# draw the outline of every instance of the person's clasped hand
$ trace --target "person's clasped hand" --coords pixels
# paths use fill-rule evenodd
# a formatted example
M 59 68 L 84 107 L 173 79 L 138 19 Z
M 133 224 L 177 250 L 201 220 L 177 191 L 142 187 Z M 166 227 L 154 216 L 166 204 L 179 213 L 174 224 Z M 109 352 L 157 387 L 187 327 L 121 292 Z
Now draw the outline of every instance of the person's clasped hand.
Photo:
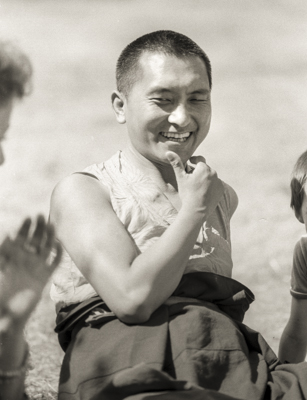
M 178 187 L 178 192 L 183 206 L 193 209 L 204 215 L 210 215 L 215 209 L 223 194 L 225 189 L 222 181 L 218 178 L 217 173 L 208 166 L 204 157 L 200 156 L 195 156 L 190 158 L 190 162 L 195 165 L 195 167 L 192 173 L 187 173 L 179 155 L 169 150 L 166 155 L 173 168 L 175 174 Z

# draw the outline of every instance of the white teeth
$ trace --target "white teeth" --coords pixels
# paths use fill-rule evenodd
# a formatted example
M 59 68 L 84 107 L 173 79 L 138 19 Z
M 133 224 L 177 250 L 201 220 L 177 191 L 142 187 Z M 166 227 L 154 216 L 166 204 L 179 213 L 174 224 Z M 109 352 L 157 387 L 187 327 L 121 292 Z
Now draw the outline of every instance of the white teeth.
M 161 135 L 167 138 L 171 138 L 182 139 L 188 138 L 190 136 L 191 132 L 181 133 L 165 132 L 161 132 Z

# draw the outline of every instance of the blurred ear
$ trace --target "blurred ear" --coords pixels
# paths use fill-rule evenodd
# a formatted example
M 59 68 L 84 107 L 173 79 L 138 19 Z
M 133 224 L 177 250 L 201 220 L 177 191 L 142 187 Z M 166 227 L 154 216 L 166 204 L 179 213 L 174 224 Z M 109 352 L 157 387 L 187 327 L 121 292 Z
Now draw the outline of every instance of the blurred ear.
M 297 212 L 295 209 L 295 215 L 296 217 L 299 222 L 304 224 L 304 221 L 302 217 L 301 212 Z
M 126 122 L 125 113 L 125 99 L 123 95 L 119 92 L 117 91 L 113 91 L 111 98 L 113 109 L 115 113 L 118 123 L 123 124 Z

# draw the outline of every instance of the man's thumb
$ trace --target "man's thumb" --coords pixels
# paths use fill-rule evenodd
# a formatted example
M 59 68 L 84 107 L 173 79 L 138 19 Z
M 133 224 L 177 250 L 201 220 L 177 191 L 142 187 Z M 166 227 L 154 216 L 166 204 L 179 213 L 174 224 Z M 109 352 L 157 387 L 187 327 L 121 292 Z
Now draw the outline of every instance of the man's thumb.
M 177 153 L 171 151 L 167 151 L 166 154 L 166 156 L 170 163 L 176 172 L 176 170 L 184 170 L 184 167 L 182 162 L 180 156 L 176 154 Z

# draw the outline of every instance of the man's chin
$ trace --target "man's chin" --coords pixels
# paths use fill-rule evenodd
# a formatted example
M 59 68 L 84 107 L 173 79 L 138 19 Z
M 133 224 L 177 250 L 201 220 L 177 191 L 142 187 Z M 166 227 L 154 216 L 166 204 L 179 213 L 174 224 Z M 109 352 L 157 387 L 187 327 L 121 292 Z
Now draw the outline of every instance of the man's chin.
M 183 163 L 184 164 L 189 160 L 193 153 L 189 152 L 191 151 L 186 151 L 183 149 L 175 148 L 177 149 L 169 148 L 168 151 L 172 151 L 177 154 L 178 154 L 181 159 L 181 160 Z M 166 156 L 165 157 L 167 160 Z

